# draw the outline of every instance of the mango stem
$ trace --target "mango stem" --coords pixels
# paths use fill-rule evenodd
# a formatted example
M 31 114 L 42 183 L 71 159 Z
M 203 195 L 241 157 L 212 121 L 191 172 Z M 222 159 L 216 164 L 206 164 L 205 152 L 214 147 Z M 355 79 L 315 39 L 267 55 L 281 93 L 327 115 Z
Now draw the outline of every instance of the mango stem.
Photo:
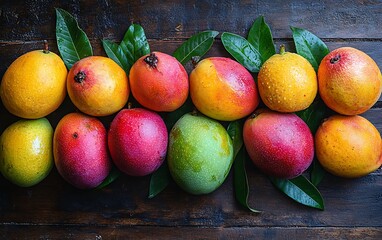
M 286 45 L 282 44 L 280 46 L 280 53 L 281 55 L 285 54 L 285 46 Z
M 48 52 L 49 54 L 49 48 L 48 41 L 46 40 L 42 41 L 44 42 L 44 48 L 43 53 L 47 54 Z

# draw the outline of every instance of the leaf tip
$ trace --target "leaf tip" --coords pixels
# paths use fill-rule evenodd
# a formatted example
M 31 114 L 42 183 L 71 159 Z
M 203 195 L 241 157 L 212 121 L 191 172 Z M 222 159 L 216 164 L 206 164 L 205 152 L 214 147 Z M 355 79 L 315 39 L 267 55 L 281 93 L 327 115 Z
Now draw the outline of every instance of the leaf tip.
M 251 208 L 248 209 L 253 213 L 259 214 L 263 212 L 262 211 Z
M 292 31 L 293 32 L 298 30 L 298 28 L 293 26 L 290 26 L 290 28 Z
M 212 30 L 211 33 L 212 37 L 214 38 L 220 33 L 218 31 Z
M 155 194 L 150 193 L 148 196 L 148 199 L 151 199 L 155 197 L 157 195 Z

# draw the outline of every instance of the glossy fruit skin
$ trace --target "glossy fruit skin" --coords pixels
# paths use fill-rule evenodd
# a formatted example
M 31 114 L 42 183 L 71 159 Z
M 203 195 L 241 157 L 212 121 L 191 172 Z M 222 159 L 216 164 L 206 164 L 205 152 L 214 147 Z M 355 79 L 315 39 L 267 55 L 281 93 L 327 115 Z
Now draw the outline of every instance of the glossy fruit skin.
M 181 107 L 188 97 L 189 87 L 188 75 L 185 69 L 176 58 L 164 53 L 158 52 L 153 52 L 150 54 L 143 56 L 135 62 L 131 68 L 129 76 L 131 89 L 134 98 L 143 106 L 149 109 L 159 112 L 171 112 Z
M 298 54 L 287 52 L 276 54 L 269 58 L 261 67 L 258 76 L 258 87 L 261 98 L 266 106 L 272 110 L 280 112 L 294 112 L 306 109 L 314 100 L 317 94 L 317 78 L 315 70 L 307 60 Z
M 348 47 L 343 47 L 334 50 L 324 57 L 319 66 L 318 73 L 319 92 L 321 97 L 327 106 L 338 113 L 345 115 L 355 115 L 363 113 L 372 107 L 380 97 L 382 89 L 382 76 L 380 70 L 374 60 L 365 53 L 354 48 Z
M 382 163 L 382 143 L 380 134 L 373 124 L 363 117 L 356 115 L 352 116 L 336 115 L 332 115 L 321 124 L 315 135 L 316 154 L 317 158 L 321 164 L 326 170 L 334 175 L 347 178 L 355 178 L 364 176 L 374 171 L 380 167 Z
M 190 74 L 190 94 L 195 107 L 202 113 L 216 120 L 229 121 L 233 121 L 247 116 L 253 112 L 259 103 L 259 97 L 255 81 L 250 73 L 241 65 L 237 62 L 229 58 L 221 57 L 212 57 L 201 60 Z
M 217 189 L 225 180 L 230 170 L 233 160 L 233 145 L 230 137 L 223 126 L 218 122 L 205 116 L 188 113 L 181 117 L 176 123 L 170 132 L 168 154 L 168 164 L 171 175 L 177 184 L 184 190 L 192 194 L 207 194 Z
M 111 166 L 111 161 L 108 153 L 107 144 L 107 135 L 106 130 L 102 123 L 97 118 L 91 117 L 81 113 L 69 113 L 60 120 L 54 132 L 53 147 L 54 158 L 56 167 L 60 175 L 69 183 L 75 187 L 81 189 L 88 189 L 96 187 L 108 176 Z
M 72 66 L 67 77 L 67 88 L 69 96 L 74 105 L 82 112 L 92 116 L 106 116 L 117 112 L 124 107 L 127 102 L 129 96 L 130 90 L 126 73 L 119 65 L 109 58 L 101 56 L 92 56 L 81 59 Z
M 123 172 L 129 175 L 136 176 L 144 176 L 152 173 L 160 167 L 166 157 L 168 141 L 168 134 L 166 126 L 161 117 L 155 112 L 141 108 L 134 108 L 132 109 L 123 109 L 116 115 L 111 124 L 108 134 L 108 144 L 111 156 L 116 166 Z
M 258 109 L 253 116 L 247 119 L 244 125 L 243 132 L 244 143 L 249 155 L 256 167 L 268 175 L 273 177 L 289 179 L 299 176 L 309 167 L 313 160 L 314 154 L 314 145 L 313 136 L 305 122 L 294 113 L 281 113 L 268 110 Z
M 29 187 L 37 184 L 43 180 L 50 172 L 54 164 L 52 147 L 53 129 L 49 122 L 46 118 L 39 118 L 41 119 L 27 120 L 20 120 L 7 127 L 2 134 L 0 140 L 0 170 L 3 176 L 11 182 L 22 187 Z
M 8 111 L 16 116 L 28 119 L 35 119 L 44 117 L 56 110 L 62 103 L 66 95 L 66 82 L 67 70 L 61 58 L 53 52 L 41 50 L 35 50 L 24 54 L 17 58 L 9 67 L 6 71 L 2 79 L 0 87 L 0 93 L 3 104 Z

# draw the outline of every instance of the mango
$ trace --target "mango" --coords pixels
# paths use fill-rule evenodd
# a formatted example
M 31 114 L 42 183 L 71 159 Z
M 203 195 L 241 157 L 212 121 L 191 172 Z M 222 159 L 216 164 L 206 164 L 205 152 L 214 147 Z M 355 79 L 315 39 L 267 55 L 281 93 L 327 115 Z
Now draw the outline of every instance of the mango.
M 218 188 L 225 180 L 230 170 L 233 160 L 233 146 L 232 141 L 225 128 L 219 122 L 202 115 L 194 113 L 188 113 L 181 117 L 170 131 L 168 153 L 168 164 L 171 175 L 177 184 L 186 191 L 192 194 L 205 194 L 210 193 Z

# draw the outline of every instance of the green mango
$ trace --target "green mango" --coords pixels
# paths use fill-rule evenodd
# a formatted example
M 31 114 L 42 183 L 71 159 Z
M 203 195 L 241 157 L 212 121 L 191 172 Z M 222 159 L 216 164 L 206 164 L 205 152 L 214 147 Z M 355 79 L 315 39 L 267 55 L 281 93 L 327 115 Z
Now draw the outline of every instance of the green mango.
M 217 189 L 225 180 L 229 172 L 233 162 L 233 157 L 234 153 L 232 140 L 224 127 L 217 121 L 209 118 L 200 114 L 192 113 L 187 113 L 178 120 L 170 132 L 169 139 L 169 143 L 167 159 L 170 172 L 175 182 L 185 191 L 196 195 L 209 193 Z

